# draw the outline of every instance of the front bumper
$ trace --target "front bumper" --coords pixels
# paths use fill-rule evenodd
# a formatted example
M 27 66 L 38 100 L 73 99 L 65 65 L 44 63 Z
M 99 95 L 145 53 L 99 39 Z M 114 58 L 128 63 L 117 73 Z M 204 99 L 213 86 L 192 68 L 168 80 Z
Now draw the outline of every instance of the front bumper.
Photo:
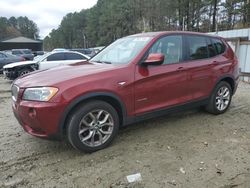
M 42 102 L 26 101 L 21 101 L 18 103 L 13 102 L 12 107 L 15 116 L 19 123 L 27 133 L 37 137 L 49 139 L 61 139 L 61 137 L 59 129 L 59 121 L 64 108 L 63 104 L 57 103 Z
M 18 77 L 18 73 L 14 71 L 10 71 L 5 69 L 3 69 L 3 72 L 4 78 L 8 79 L 13 80 Z

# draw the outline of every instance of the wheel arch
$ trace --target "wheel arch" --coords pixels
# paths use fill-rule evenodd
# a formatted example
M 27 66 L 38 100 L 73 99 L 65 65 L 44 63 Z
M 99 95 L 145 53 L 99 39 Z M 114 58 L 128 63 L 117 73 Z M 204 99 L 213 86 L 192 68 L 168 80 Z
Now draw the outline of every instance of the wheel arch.
M 235 82 L 234 78 L 230 75 L 226 75 L 222 77 L 217 81 L 216 86 L 219 82 L 224 81 L 230 84 L 233 94 L 234 93 L 236 88 L 235 87 Z
M 66 108 L 63 113 L 59 123 L 59 129 L 60 135 L 63 137 L 65 135 L 66 131 L 66 126 L 68 122 L 70 115 L 74 110 L 84 103 L 88 101 L 95 100 L 100 100 L 108 103 L 114 107 L 118 114 L 120 125 L 123 125 L 124 123 L 125 118 L 127 115 L 125 105 L 120 98 L 116 95 L 112 93 L 106 92 L 96 92 L 94 93 L 89 93 L 85 95 L 78 97 L 71 102 L 70 103 Z

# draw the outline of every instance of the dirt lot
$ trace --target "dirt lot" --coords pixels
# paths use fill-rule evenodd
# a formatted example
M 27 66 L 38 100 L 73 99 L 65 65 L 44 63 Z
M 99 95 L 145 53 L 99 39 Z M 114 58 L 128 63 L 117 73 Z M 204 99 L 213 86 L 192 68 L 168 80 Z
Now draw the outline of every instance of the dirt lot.
M 199 110 L 188 111 L 132 125 L 121 130 L 114 142 L 109 148 L 90 154 L 81 153 L 71 148 L 69 144 L 38 139 L 27 134 L 23 130 L 18 124 L 11 111 L 10 82 L 0 78 L 0 187 L 124 187 L 203 187 L 219 187 L 223 188 L 238 187 L 250 187 L 250 84 L 240 83 L 237 93 L 233 98 L 231 107 L 226 114 L 218 116 L 211 115 Z M 135 173 L 141 173 L 142 179 L 141 183 L 131 184 L 126 181 L 126 176 Z

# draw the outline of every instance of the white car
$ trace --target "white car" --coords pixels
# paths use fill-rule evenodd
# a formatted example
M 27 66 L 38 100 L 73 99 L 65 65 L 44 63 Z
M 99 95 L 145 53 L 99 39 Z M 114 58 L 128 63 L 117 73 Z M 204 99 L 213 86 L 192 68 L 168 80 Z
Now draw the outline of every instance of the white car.
M 8 64 L 3 67 L 3 71 L 5 78 L 12 79 L 14 79 L 18 77 L 33 71 L 38 70 L 42 70 L 47 69 L 61 65 L 71 64 L 81 62 L 90 59 L 90 57 L 80 53 L 72 51 L 65 51 L 61 52 L 51 52 L 44 54 L 44 55 L 37 58 L 33 61 L 26 61 L 15 63 Z

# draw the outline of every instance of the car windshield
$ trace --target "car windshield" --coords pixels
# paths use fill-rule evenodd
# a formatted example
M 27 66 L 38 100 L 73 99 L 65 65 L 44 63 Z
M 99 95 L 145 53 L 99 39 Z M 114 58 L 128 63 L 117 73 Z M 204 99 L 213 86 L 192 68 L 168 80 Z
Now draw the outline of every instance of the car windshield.
M 148 43 L 152 38 L 153 37 L 128 37 L 120 39 L 119 39 L 110 45 L 98 54 L 91 59 L 90 62 L 106 63 L 111 64 L 127 64 L 138 55 L 138 54 Z

